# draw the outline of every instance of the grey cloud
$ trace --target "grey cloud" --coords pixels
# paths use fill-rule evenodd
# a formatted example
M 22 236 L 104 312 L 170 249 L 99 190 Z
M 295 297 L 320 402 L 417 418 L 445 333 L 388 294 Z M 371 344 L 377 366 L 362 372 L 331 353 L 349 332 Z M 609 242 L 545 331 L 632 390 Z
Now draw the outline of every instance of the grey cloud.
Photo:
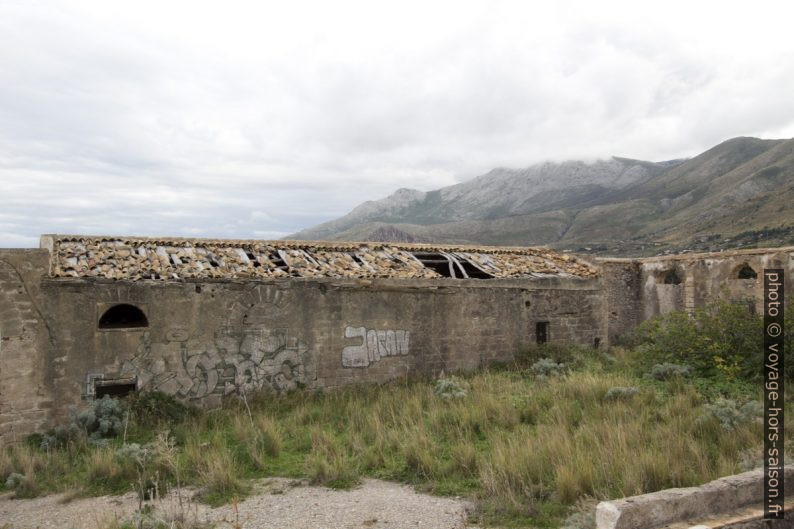
M 142 2 L 124 13 L 114 13 L 111 4 L 82 1 L 66 7 L 44 3 L 0 3 L 0 246 L 32 245 L 41 232 L 71 232 L 275 238 L 340 215 L 364 200 L 379 198 L 402 186 L 429 190 L 481 174 L 496 166 L 518 167 L 541 161 L 618 155 L 657 160 L 691 155 L 735 135 L 794 134 L 794 46 L 777 27 L 783 22 L 725 7 L 721 26 L 711 25 L 707 9 L 644 14 L 628 3 L 590 7 L 585 3 L 544 11 L 523 2 L 449 4 L 432 8 L 409 2 L 385 11 L 369 3 L 306 7 L 169 5 Z

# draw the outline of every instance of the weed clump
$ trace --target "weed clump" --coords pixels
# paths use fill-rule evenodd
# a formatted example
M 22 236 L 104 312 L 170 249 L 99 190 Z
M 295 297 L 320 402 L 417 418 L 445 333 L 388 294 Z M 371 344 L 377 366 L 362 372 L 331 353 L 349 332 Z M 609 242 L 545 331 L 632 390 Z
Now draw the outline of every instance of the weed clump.
M 648 373 L 648 377 L 653 379 L 662 381 L 677 378 L 684 378 L 690 376 L 692 373 L 692 368 L 687 365 L 678 364 L 666 362 L 661 364 L 655 364 Z
M 145 425 L 174 424 L 196 416 L 198 412 L 194 407 L 186 405 L 173 397 L 160 391 L 145 391 L 147 392 L 136 393 L 128 397 L 127 404 L 131 418 L 139 424 Z
M 605 396 L 605 400 L 627 400 L 639 394 L 640 390 L 638 387 L 634 386 L 625 387 L 623 386 L 619 386 L 615 387 L 611 387 L 606 393 Z
M 86 408 L 80 411 L 71 410 L 69 423 L 56 426 L 50 434 L 42 437 L 40 448 L 46 451 L 74 442 L 83 440 L 94 446 L 100 447 L 107 446 L 107 439 L 117 436 L 123 432 L 125 419 L 125 409 L 120 401 L 106 395 L 101 399 L 95 400 Z
M 743 424 L 750 423 L 761 422 L 764 408 L 762 403 L 758 401 L 749 401 L 740 406 L 735 400 L 731 399 L 720 398 L 713 403 L 704 405 L 704 410 L 697 420 L 697 425 L 703 425 L 711 421 L 717 421 L 724 431 L 733 431 Z
M 549 358 L 543 358 L 532 364 L 531 369 L 535 376 L 542 379 L 554 377 L 562 375 L 565 371 L 565 364 L 556 362 Z
M 441 378 L 435 381 L 434 386 L 434 392 L 445 400 L 464 398 L 468 393 L 468 385 L 463 381 L 454 377 L 448 378 Z

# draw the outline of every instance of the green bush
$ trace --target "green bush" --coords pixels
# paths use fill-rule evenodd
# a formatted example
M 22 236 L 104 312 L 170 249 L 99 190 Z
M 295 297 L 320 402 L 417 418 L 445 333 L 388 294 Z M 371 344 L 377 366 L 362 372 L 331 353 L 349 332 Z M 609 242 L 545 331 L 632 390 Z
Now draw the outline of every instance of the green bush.
M 92 401 L 89 406 L 79 411 L 71 410 L 69 422 L 55 427 L 50 434 L 42 437 L 41 448 L 47 450 L 73 442 L 82 440 L 96 446 L 106 446 L 107 439 L 119 435 L 123 430 L 126 411 L 120 401 L 106 395 L 101 399 Z
M 626 400 L 630 399 L 636 395 L 640 392 L 639 388 L 634 386 L 625 387 L 619 386 L 615 386 L 617 387 L 612 387 L 606 392 L 605 397 L 606 400 Z
M 681 377 L 681 378 L 689 376 L 693 370 L 690 366 L 671 363 L 664 363 L 662 364 L 655 364 L 648 373 L 648 376 L 656 380 L 667 380 Z
M 749 313 L 746 306 L 734 304 L 724 301 L 718 301 L 706 307 L 695 310 L 691 315 L 683 312 L 672 312 L 644 322 L 634 332 L 631 340 L 636 346 L 640 361 L 646 369 L 656 364 L 681 364 L 691 366 L 695 374 L 700 376 L 755 380 L 761 376 L 764 356 L 762 340 L 763 322 L 761 316 Z M 788 312 L 794 311 L 793 305 Z
M 519 351 L 515 356 L 515 363 L 519 367 L 528 368 L 540 360 L 549 359 L 559 364 L 564 364 L 570 366 L 581 363 L 587 359 L 604 353 L 598 350 L 573 344 L 557 343 L 534 344 L 526 347 Z
M 565 372 L 565 365 L 562 363 L 558 363 L 549 358 L 543 358 L 532 364 L 531 369 L 534 374 L 539 378 L 548 378 L 558 376 Z
M 763 405 L 760 401 L 749 401 L 740 406 L 735 400 L 721 398 L 711 404 L 704 405 L 704 412 L 698 417 L 697 421 L 700 425 L 711 420 L 716 420 L 725 431 L 732 431 L 742 424 L 762 421 Z
M 447 400 L 466 397 L 469 388 L 465 382 L 455 377 L 443 378 L 436 380 L 433 385 L 435 393 L 441 397 Z
M 172 424 L 181 422 L 188 418 L 196 416 L 198 410 L 179 401 L 172 396 L 159 391 L 146 391 L 129 396 L 127 402 L 131 418 L 135 420 L 138 424 L 145 425 Z

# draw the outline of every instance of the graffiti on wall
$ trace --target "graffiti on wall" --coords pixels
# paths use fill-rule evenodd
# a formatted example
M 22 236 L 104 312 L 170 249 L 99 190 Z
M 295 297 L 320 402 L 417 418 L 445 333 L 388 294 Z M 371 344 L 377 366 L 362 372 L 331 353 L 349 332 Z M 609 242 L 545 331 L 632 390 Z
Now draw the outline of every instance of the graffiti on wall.
M 362 342 L 358 345 L 352 345 L 344 347 L 342 353 L 342 367 L 366 367 L 373 363 L 378 362 L 381 358 L 391 356 L 403 356 L 409 354 L 409 346 L 410 332 L 403 330 L 369 330 L 364 327 L 358 327 L 346 326 L 344 334 L 345 338 L 359 338 Z
M 188 330 L 176 328 L 168 330 L 164 343 L 152 343 L 148 332 L 143 334 L 136 356 L 123 364 L 122 376 L 137 376 L 139 389 L 159 390 L 186 399 L 201 399 L 210 396 L 270 389 L 280 393 L 305 385 L 307 377 L 304 358 L 309 348 L 302 342 L 289 334 L 288 329 L 269 329 L 260 327 L 237 329 L 230 327 L 224 327 L 215 332 L 213 345 L 195 350 L 191 347 Z

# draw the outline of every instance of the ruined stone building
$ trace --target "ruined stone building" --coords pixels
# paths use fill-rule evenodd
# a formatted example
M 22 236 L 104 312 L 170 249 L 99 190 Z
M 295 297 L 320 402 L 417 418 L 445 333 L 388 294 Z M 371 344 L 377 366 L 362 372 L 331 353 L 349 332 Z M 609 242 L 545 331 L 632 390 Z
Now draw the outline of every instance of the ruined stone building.
M 258 390 L 321 389 L 362 382 L 382 382 L 401 377 L 467 370 L 510 359 L 517 350 L 537 341 L 604 346 L 646 318 L 675 309 L 690 309 L 723 295 L 761 311 L 761 269 L 775 266 L 788 269 L 787 289 L 794 270 L 794 247 L 645 259 L 609 259 L 591 262 L 539 248 L 458 247 L 416 244 L 255 241 L 68 236 L 42 236 L 40 249 L 0 249 L 0 443 L 12 441 L 63 419 L 69 408 L 87 399 L 157 389 L 192 402 L 212 405 L 228 394 Z

